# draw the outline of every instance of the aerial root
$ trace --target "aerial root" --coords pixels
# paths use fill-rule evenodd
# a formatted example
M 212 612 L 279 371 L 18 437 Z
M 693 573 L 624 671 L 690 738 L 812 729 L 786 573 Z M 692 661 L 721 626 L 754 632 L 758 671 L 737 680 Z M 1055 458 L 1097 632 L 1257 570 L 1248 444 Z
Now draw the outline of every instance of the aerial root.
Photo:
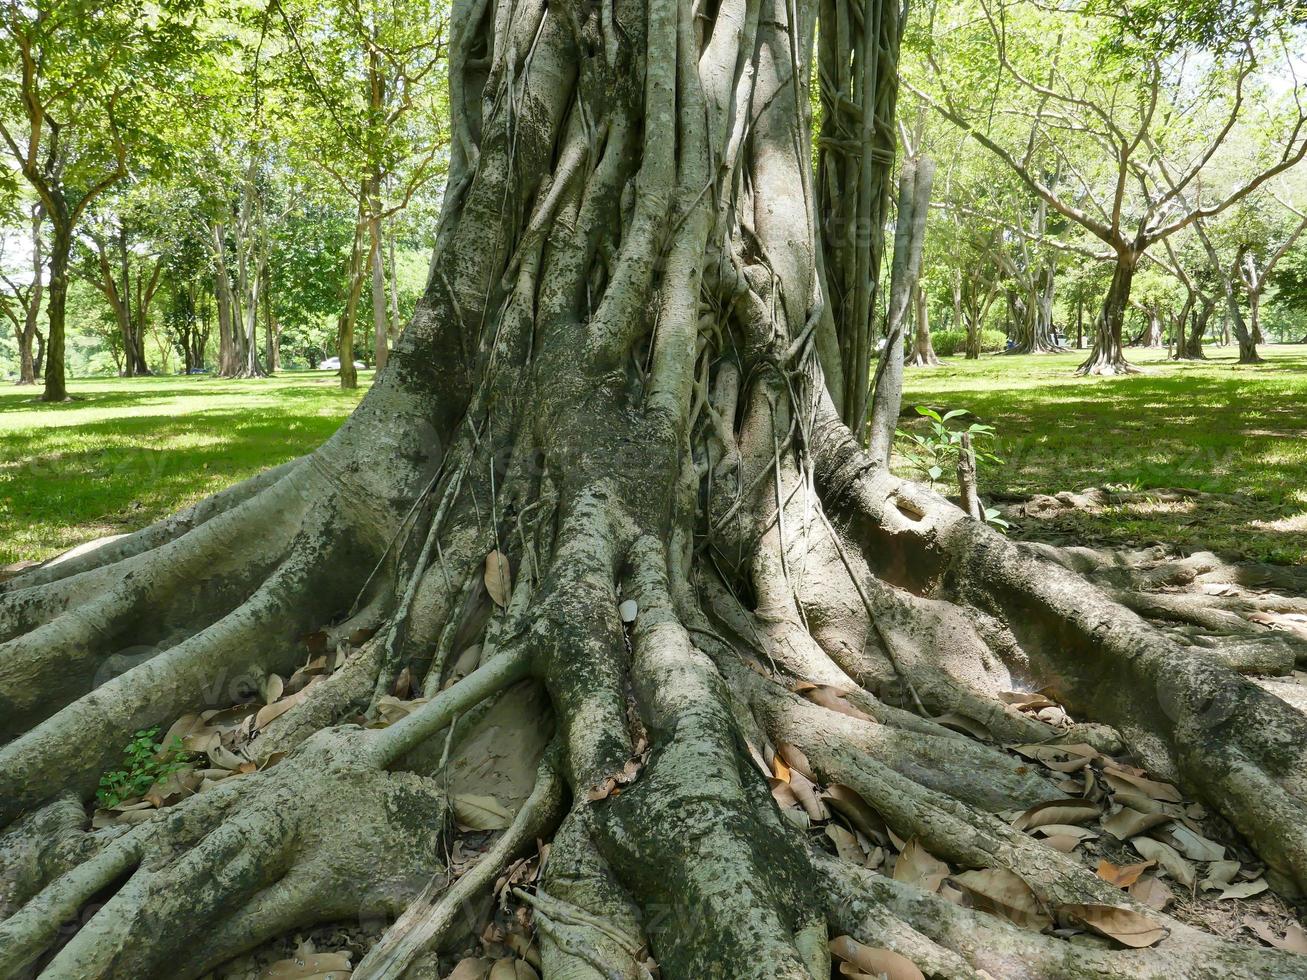
M 926 973 L 956 980 L 976 980 L 981 977 L 1037 977 L 1041 980 L 1205 980 L 1217 976 L 1248 980 L 1300 980 L 1307 975 L 1301 956 L 1263 948 L 1241 947 L 1170 921 L 1172 933 L 1155 946 L 1142 949 L 1110 949 L 1095 944 L 1071 942 L 1025 929 L 993 915 L 956 905 L 942 897 L 871 872 L 820 852 L 812 860 L 823 882 L 831 928 L 872 945 L 891 949 L 914 961 Z
M 887 766 L 931 788 L 986 811 L 994 812 L 1025 807 L 1064 796 L 1053 784 L 1007 754 L 959 734 L 935 735 L 901 730 L 878 723 L 837 702 L 835 711 L 782 690 L 749 671 L 737 670 L 738 682 L 749 686 L 753 711 L 775 744 L 788 743 L 806 749 L 822 742 L 830 752 L 878 759 Z

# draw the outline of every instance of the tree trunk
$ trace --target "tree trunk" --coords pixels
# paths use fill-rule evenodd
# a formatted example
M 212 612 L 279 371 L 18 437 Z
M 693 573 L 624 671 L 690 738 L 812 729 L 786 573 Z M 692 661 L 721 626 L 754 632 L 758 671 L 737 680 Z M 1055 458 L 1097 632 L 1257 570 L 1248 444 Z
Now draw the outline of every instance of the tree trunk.
M 1125 359 L 1122 342 L 1122 331 L 1129 301 L 1131 284 L 1139 258 L 1139 253 L 1127 250 L 1119 253 L 1107 294 L 1096 324 L 1094 343 L 1088 359 L 1077 368 L 1079 375 L 1113 375 L 1131 373 L 1137 371 Z
M 68 400 L 65 372 L 65 322 L 68 281 L 68 270 L 72 244 L 70 227 L 56 216 L 52 216 L 52 234 L 50 260 L 49 293 L 47 305 L 48 327 L 46 343 L 43 402 L 59 402 Z
M 930 331 L 928 303 L 926 293 L 919 281 L 914 292 L 915 326 L 912 350 L 907 363 L 912 366 L 929 367 L 939 366 L 940 362 L 933 347 Z
M 901 406 L 904 338 L 908 317 L 912 315 L 912 298 L 918 283 L 928 209 L 935 166 L 933 159 L 922 156 L 903 161 L 900 174 L 895 231 L 895 240 L 887 318 L 887 335 L 878 359 L 869 428 L 868 451 L 870 458 L 882 465 L 888 465 Z
M 354 332 L 357 316 L 357 308 L 366 272 L 363 251 L 363 221 L 360 213 L 360 220 L 356 223 L 347 276 L 343 308 L 337 324 L 337 348 L 340 365 L 340 381 L 342 389 L 353 389 L 357 387 L 357 372 L 354 366 Z
M 861 451 L 827 389 L 814 335 L 822 305 L 807 123 L 815 10 L 793 4 L 617 2 L 614 6 L 456 5 L 451 60 L 455 155 L 432 279 L 388 364 L 347 422 L 321 448 L 151 527 L 0 583 L 0 827 L 14 861 L 0 894 L 0 975 L 199 978 L 249 949 L 336 922 L 372 943 L 353 978 L 448 975 L 436 958 L 495 928 L 533 941 L 544 980 L 648 980 L 654 962 L 663 979 L 812 980 L 832 975 L 828 938 L 845 932 L 943 977 L 1301 978 L 1296 954 L 1238 944 L 1149 909 L 1071 857 L 1012 827 L 1005 812 L 1065 798 L 1068 778 L 1000 749 L 1092 744 L 1178 786 L 1235 826 L 1284 890 L 1307 887 L 1307 718 L 1230 668 L 1236 647 L 1186 645 L 1119 603 L 1144 581 L 1178 587 L 1199 577 L 1191 562 L 1093 584 L 1085 550 L 1037 552 L 1009 540 Z M 853 830 L 807 831 L 833 817 L 829 804 L 868 841 L 905 841 L 960 869 L 994 869 L 1030 888 L 1029 902 L 1069 920 L 1088 905 L 1123 907 L 1170 931 L 1147 949 L 1068 942 L 861 867 Z M 205 787 L 110 833 L 86 830 L 84 803 L 136 731 L 186 732 Z M 1056 696 L 1078 721 L 1064 731 L 1012 707 L 1017 684 Z M 992 736 L 992 745 L 931 720 L 946 714 Z M 898 290 L 890 319 L 901 328 L 910 291 Z M 530 862 L 537 841 L 551 841 L 545 867 Z
M 371 290 L 374 327 L 374 357 L 376 370 L 380 371 L 385 367 L 388 353 L 388 319 L 381 225 L 380 218 L 375 215 L 369 217 L 370 229 L 370 249 L 372 285 Z
M 31 226 L 32 248 L 32 281 L 28 291 L 22 326 L 18 331 L 19 378 L 16 384 L 23 385 L 35 384 L 40 374 L 40 357 L 33 357 L 33 344 L 39 335 L 37 330 L 44 286 L 44 264 L 41 228 L 45 214 L 43 206 L 33 205 Z

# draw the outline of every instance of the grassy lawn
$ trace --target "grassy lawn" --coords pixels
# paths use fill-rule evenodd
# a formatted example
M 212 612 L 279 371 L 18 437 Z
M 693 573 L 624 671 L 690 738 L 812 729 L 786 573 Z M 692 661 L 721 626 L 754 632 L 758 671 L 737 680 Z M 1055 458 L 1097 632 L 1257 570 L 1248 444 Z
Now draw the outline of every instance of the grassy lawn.
M 1047 493 L 1090 487 L 1138 489 L 1186 488 L 1212 495 L 1168 503 L 1142 501 L 1061 515 L 1051 522 L 1025 521 L 1012 533 L 1062 537 L 1093 543 L 1142 544 L 1159 541 L 1276 561 L 1307 563 L 1307 347 L 1269 346 L 1263 367 L 1236 368 L 1232 351 L 1211 349 L 1208 363 L 1172 364 L 1159 352 L 1131 351 L 1145 374 L 1115 379 L 1077 379 L 1072 374 L 1078 354 L 1037 357 L 989 356 L 975 363 L 951 358 L 939 369 L 908 369 L 905 402 L 968 409 L 997 428 L 1003 465 L 982 469 L 982 492 Z M 204 377 L 79 380 L 70 386 L 80 401 L 52 407 L 33 402 L 33 389 L 0 387 L 0 564 L 43 559 L 90 538 L 136 529 L 251 474 L 309 451 L 331 434 L 362 394 L 341 392 L 335 376 L 319 371 L 260 381 L 226 381 Z
M 69 389 L 80 400 L 55 406 L 33 402 L 34 389 L 0 386 L 0 566 L 23 560 L 42 560 L 90 538 L 134 530 L 265 468 L 306 453 L 330 436 L 361 398 L 362 390 L 344 392 L 330 372 L 309 372 L 264 380 L 232 381 L 199 376 L 128 379 L 87 379 L 70 381 Z M 371 372 L 364 372 L 360 383 L 371 382 Z
M 1081 379 L 1071 373 L 1083 355 L 1017 356 L 997 355 L 970 362 L 949 357 L 940 369 L 907 369 L 904 403 L 968 409 L 998 430 L 999 454 L 1006 464 L 982 469 L 982 497 L 985 492 L 1047 493 L 1091 487 L 1133 489 L 1184 488 L 1218 496 L 1168 503 L 1136 502 L 1058 518 L 1058 526 L 1038 532 L 1102 543 L 1140 544 L 1158 541 L 1280 562 L 1307 563 L 1307 346 L 1272 345 L 1264 348 L 1265 365 L 1238 367 L 1234 349 L 1209 348 L 1207 363 L 1171 363 L 1162 351 L 1131 350 L 1128 357 L 1146 373 L 1121 378 Z M 1014 534 L 1031 533 L 1029 521 Z

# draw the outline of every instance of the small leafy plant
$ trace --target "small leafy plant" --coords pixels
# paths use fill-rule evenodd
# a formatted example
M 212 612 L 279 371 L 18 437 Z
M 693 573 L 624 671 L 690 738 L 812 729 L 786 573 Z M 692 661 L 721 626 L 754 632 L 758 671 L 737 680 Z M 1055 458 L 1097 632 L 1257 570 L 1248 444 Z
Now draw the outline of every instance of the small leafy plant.
M 148 729 L 138 730 L 124 749 L 123 768 L 106 772 L 102 775 L 96 795 L 98 806 L 108 809 L 143 794 L 158 781 L 186 767 L 193 758 L 184 749 L 180 738 L 174 737 L 167 747 L 157 740 L 161 730 L 160 725 Z
M 991 451 L 983 447 L 982 443 L 991 443 L 996 437 L 995 427 L 979 423 L 972 423 L 964 429 L 950 424 L 960 417 L 969 414 L 966 409 L 955 409 L 941 414 L 931 408 L 918 405 L 915 411 L 929 421 L 929 431 L 925 434 L 897 430 L 898 450 L 901 456 L 928 477 L 932 487 L 946 472 L 955 468 L 962 450 L 963 436 L 970 436 L 977 464 L 988 463 L 1001 465 L 1004 461 Z M 984 508 L 984 521 L 1002 528 L 1010 526 L 995 507 Z

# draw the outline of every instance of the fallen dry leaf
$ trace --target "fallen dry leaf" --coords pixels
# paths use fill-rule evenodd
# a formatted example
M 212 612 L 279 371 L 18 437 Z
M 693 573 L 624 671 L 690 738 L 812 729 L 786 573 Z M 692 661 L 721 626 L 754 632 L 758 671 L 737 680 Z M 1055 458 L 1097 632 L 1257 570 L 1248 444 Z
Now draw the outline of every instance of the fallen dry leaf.
M 839 825 L 833 823 L 826 826 L 825 833 L 835 846 L 837 854 L 840 858 L 851 861 L 860 866 L 864 865 L 867 859 L 867 855 L 859 844 L 854 834 Z
M 1058 908 L 1059 918 L 1083 926 L 1089 930 L 1112 939 L 1130 948 L 1143 948 L 1159 942 L 1169 934 L 1169 929 L 1149 917 L 1130 909 L 1098 904 L 1070 904 Z
M 1039 931 L 1050 925 L 1051 919 L 1032 890 L 1020 876 L 1002 867 L 969 871 L 952 877 L 952 881 L 963 888 L 970 897 L 973 907 L 1002 916 L 1019 925 Z
M 1129 887 L 1128 892 L 1135 900 L 1158 911 L 1164 910 L 1174 899 L 1174 895 L 1161 879 L 1146 874 Z
M 329 977 L 333 980 L 346 980 L 351 974 L 350 956 L 349 952 L 335 952 L 331 953 L 315 953 L 297 956 L 272 963 L 259 974 L 261 980 L 304 980 L 311 977 Z
M 844 818 L 854 829 L 882 844 L 887 841 L 886 825 L 879 814 L 854 790 L 839 783 L 830 785 L 822 795 L 822 799 Z
M 1266 891 L 1269 887 L 1265 879 L 1259 878 L 1252 881 L 1236 884 L 1224 889 L 1218 897 L 1219 900 L 1248 898 Z
M 937 892 L 945 878 L 949 875 L 948 865 L 928 853 L 915 838 L 906 843 L 896 861 L 893 874 L 894 880 L 906 883 L 932 893 Z
M 1129 840 L 1161 824 L 1173 820 L 1171 816 L 1165 813 L 1144 813 L 1127 807 L 1101 821 L 1102 828 L 1113 836 L 1121 840 Z
M 1153 866 L 1156 862 L 1151 859 L 1141 863 L 1119 866 L 1105 859 L 1100 859 L 1096 870 L 1097 876 L 1111 884 L 1121 888 L 1128 888 L 1138 880 L 1144 871 Z
M 1177 788 L 1171 784 L 1152 780 L 1131 773 L 1119 768 L 1114 767 L 1105 770 L 1104 775 L 1110 785 L 1116 788 L 1123 784 L 1139 790 L 1155 800 L 1177 803 L 1183 802 L 1183 797 Z
M 474 830 L 494 830 L 507 828 L 511 824 L 512 813 L 491 796 L 472 794 L 458 794 L 450 799 L 456 821 L 462 828 Z
M 891 950 L 868 946 L 848 936 L 840 936 L 830 941 L 829 948 L 832 954 L 841 961 L 841 973 L 846 976 L 859 976 L 882 977 L 886 980 L 924 980 L 924 976 L 918 967 L 905 957 Z M 845 967 L 853 967 L 852 971 L 846 970 Z
M 1275 948 L 1304 955 L 1307 955 L 1307 932 L 1297 923 L 1289 923 L 1284 937 L 1278 937 L 1267 921 L 1251 916 L 1245 916 L 1242 923 L 1264 941 Z
M 1173 848 L 1164 843 L 1148 837 L 1136 837 L 1129 842 L 1133 848 L 1145 858 L 1153 860 L 1181 885 L 1187 888 L 1192 888 L 1196 880 L 1196 869 Z
M 1100 814 L 1099 807 L 1093 803 L 1082 799 L 1069 798 L 1064 800 L 1056 800 L 1038 804 L 1022 813 L 1012 824 L 1013 828 L 1020 831 L 1030 830 L 1048 824 L 1080 824 L 1093 819 Z
M 490 597 L 494 603 L 502 608 L 506 606 L 511 592 L 511 575 L 509 561 L 499 550 L 492 550 L 487 556 L 485 564 L 484 579 L 485 586 Z

